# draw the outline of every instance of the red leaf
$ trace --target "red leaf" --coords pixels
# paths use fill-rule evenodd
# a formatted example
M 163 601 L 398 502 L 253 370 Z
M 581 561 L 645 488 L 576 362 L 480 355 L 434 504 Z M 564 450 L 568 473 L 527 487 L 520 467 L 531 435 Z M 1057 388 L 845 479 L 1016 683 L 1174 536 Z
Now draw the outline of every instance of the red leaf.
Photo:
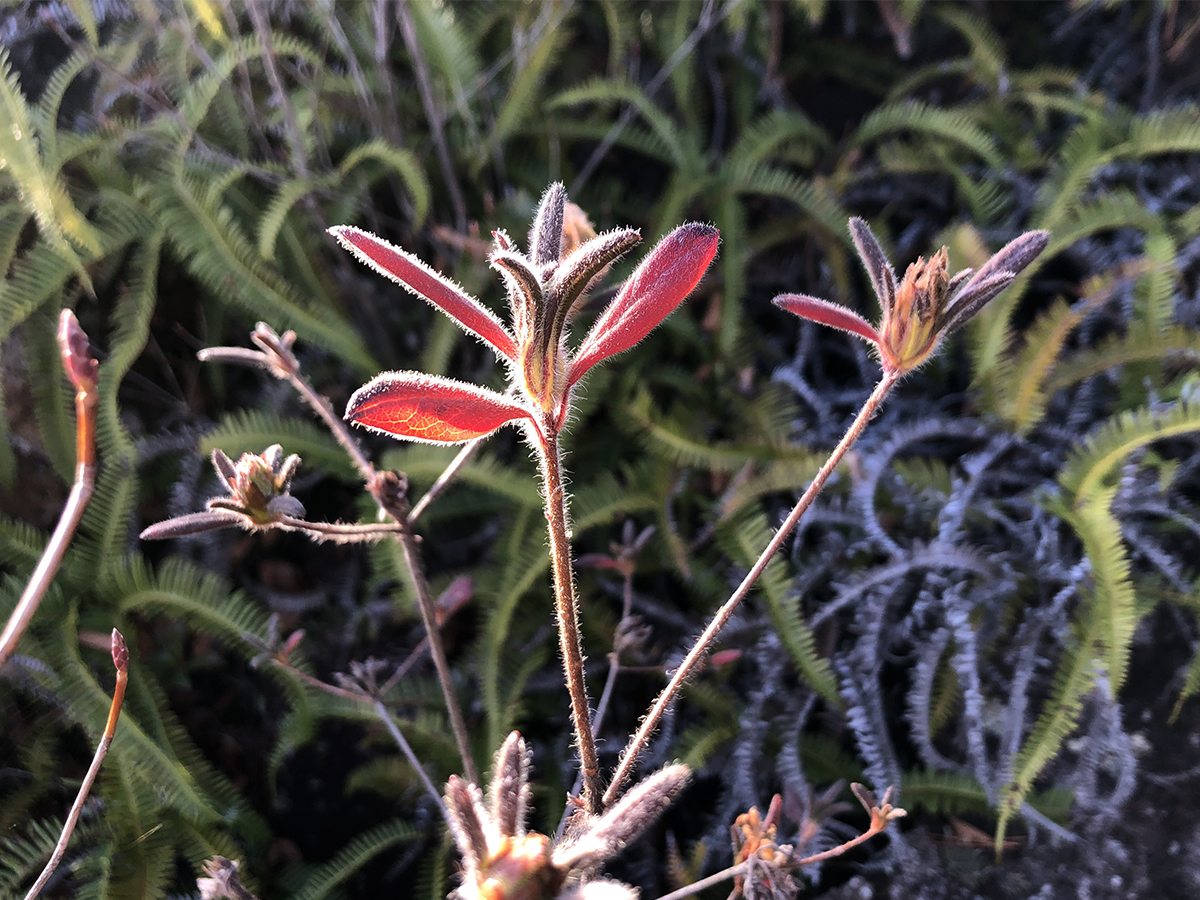
M 855 312 L 843 306 L 821 299 L 801 294 L 783 294 L 772 299 L 774 304 L 798 316 L 851 333 L 878 345 L 879 339 L 876 329 Z
M 489 434 L 508 422 L 518 418 L 532 418 L 526 409 L 497 393 L 455 380 L 412 372 L 382 373 L 353 394 L 348 402 L 345 419 L 363 427 L 399 438 L 436 443 L 460 443 Z
M 511 360 L 516 358 L 515 341 L 497 317 L 453 282 L 405 251 L 369 233 L 352 226 L 335 226 L 328 231 L 362 262 L 443 311 L 467 331 L 487 342 L 501 355 Z
M 692 223 L 677 228 L 665 237 L 642 262 L 593 326 L 571 364 L 569 380 L 572 385 L 592 366 L 635 345 L 672 312 L 697 285 L 717 252 L 719 236 L 715 227 Z

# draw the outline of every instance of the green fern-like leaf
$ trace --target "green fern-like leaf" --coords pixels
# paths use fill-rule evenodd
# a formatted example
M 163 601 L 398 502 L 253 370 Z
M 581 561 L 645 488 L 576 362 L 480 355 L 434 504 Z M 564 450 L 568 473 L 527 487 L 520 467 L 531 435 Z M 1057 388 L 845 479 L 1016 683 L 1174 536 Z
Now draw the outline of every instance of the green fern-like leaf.
M 187 622 L 199 631 L 222 639 L 253 653 L 258 649 L 247 643 L 247 636 L 266 639 L 267 617 L 259 607 L 239 592 L 231 593 L 217 577 L 203 574 L 181 559 L 173 558 L 166 561 L 157 573 L 152 573 L 144 561 L 135 556 L 112 565 L 102 588 L 103 593 L 116 598 L 121 613 L 166 614 Z
M 603 472 L 600 476 L 582 486 L 576 491 L 572 504 L 573 531 L 577 536 L 591 528 L 612 522 L 619 516 L 652 510 L 657 507 L 655 498 L 647 492 L 630 489 L 629 484 L 623 484 L 610 472 Z
M 677 465 L 701 467 L 720 472 L 734 472 L 751 462 L 781 459 L 804 463 L 809 460 L 810 454 L 805 448 L 775 446 L 771 444 L 744 446 L 701 442 L 687 433 L 687 429 L 674 422 L 659 420 L 652 410 L 649 393 L 642 392 L 624 408 L 631 424 L 636 427 L 638 436 L 652 453 Z
M 62 102 L 66 91 L 77 76 L 92 63 L 91 54 L 81 49 L 73 53 L 53 71 L 42 90 L 37 104 L 28 110 L 40 142 L 43 156 L 49 169 L 57 171 L 64 161 L 60 148 L 60 140 L 66 142 L 78 137 L 67 132 L 61 134 L 57 128 Z
M 976 154 L 994 168 L 1002 169 L 1004 164 L 993 139 L 968 116 L 959 111 L 936 108 L 918 101 L 909 100 L 903 103 L 881 107 L 872 112 L 857 129 L 852 139 L 853 145 L 860 146 L 897 132 L 914 132 L 938 138 L 963 147 Z
M 300 456 L 305 469 L 319 470 L 349 482 L 357 482 L 361 477 L 346 454 L 329 433 L 309 420 L 256 410 L 240 410 L 225 418 L 217 428 L 207 433 L 200 441 L 199 452 L 207 457 L 215 449 L 220 449 L 235 460 L 242 453 L 260 453 L 268 446 L 279 442 L 287 454 L 295 453 Z
M 228 207 L 207 196 L 205 186 L 189 176 L 182 176 L 173 181 L 162 180 L 155 185 L 150 204 L 155 217 L 165 229 L 169 240 L 185 261 L 191 273 L 216 295 L 236 300 L 254 316 L 294 330 L 301 336 L 336 353 L 363 374 L 380 369 L 353 330 L 329 309 L 302 307 L 291 289 L 278 275 L 270 271 L 252 249 L 249 240 Z
M 743 196 L 778 197 L 795 205 L 824 229 L 826 235 L 849 247 L 849 240 L 846 224 L 849 215 L 826 188 L 776 167 L 746 163 L 729 166 L 722 174 L 733 191 Z
M 1003 43 L 987 21 L 962 9 L 940 4 L 936 11 L 937 17 L 957 30 L 969 43 L 971 64 L 978 80 L 985 83 L 993 90 L 997 90 L 1008 65 L 1007 56 Z
M 635 108 L 656 137 L 667 150 L 674 167 L 696 174 L 704 169 L 694 150 L 690 148 L 687 138 L 665 112 L 650 99 L 638 85 L 607 79 L 595 79 L 580 86 L 561 92 L 546 104 L 550 110 L 587 103 L 598 104 L 628 104 Z
M 1041 419 L 1050 395 L 1045 386 L 1048 376 L 1068 335 L 1082 319 L 1088 310 L 1084 303 L 1072 308 L 1060 299 L 1037 320 L 1024 336 L 1024 344 L 1013 362 L 1013 374 L 998 385 L 1003 392 L 1001 408 L 1018 433 L 1026 432 Z
M 1071 506 L 1077 508 L 1092 501 L 1104 488 L 1108 477 L 1119 463 L 1135 450 L 1161 439 L 1200 430 L 1200 408 L 1193 405 L 1177 404 L 1162 412 L 1146 409 L 1122 413 L 1108 420 L 1072 454 L 1059 475 L 1059 482 L 1068 493 Z
M 1131 330 L 1162 334 L 1172 326 L 1174 316 L 1178 270 L 1176 262 L 1176 246 L 1171 236 L 1163 231 L 1157 230 L 1148 234 L 1145 241 L 1145 254 L 1148 270 L 1137 283 Z
M 757 119 L 744 129 L 728 156 L 727 163 L 736 168 L 751 167 L 759 165 L 774 157 L 783 147 L 798 143 L 813 149 L 825 149 L 831 146 L 831 140 L 824 130 L 801 112 L 781 109 L 771 112 Z
M 992 813 L 986 793 L 975 778 L 958 773 L 924 770 L 904 774 L 900 793 L 906 807 L 920 806 L 932 813 L 946 815 L 960 815 L 967 812 L 986 816 Z
M 0 839 L 0 897 L 21 897 L 24 890 L 45 865 L 51 854 L 59 837 L 63 822 L 56 820 L 34 820 L 23 825 L 19 833 Z M 88 823 L 84 823 L 75 833 L 76 844 L 87 840 Z
M 478 452 L 457 472 L 455 482 L 481 489 L 519 505 L 536 509 L 541 507 L 542 503 L 533 472 L 522 472 L 517 468 L 503 465 L 487 455 Z M 396 470 L 407 474 L 411 484 L 430 485 L 443 473 L 456 454 L 457 448 L 446 448 L 412 443 L 398 446 L 384 452 L 382 459 L 383 468 Z
M 1118 694 L 1128 671 L 1129 650 L 1137 618 L 1134 589 L 1130 576 L 1130 560 L 1121 534 L 1120 525 L 1111 511 L 1111 502 L 1116 491 L 1115 487 L 1093 491 L 1086 500 L 1078 500 L 1066 517 L 1082 541 L 1085 553 L 1091 565 L 1094 599 L 1097 609 L 1097 634 L 1105 653 L 1105 664 L 1112 692 Z
M 357 167 L 372 160 L 381 165 L 384 171 L 390 170 L 400 177 L 412 197 L 414 209 L 414 225 L 418 226 L 422 224 L 428 212 L 430 200 L 430 188 L 419 160 L 411 151 L 393 146 L 381 139 L 376 138 L 356 147 L 345 156 L 338 167 L 339 179 L 344 179 Z
M 263 213 L 258 225 L 258 237 L 257 246 L 259 257 L 270 262 L 275 259 L 275 246 L 280 231 L 284 225 L 287 216 L 295 204 L 316 188 L 315 180 L 308 178 L 295 178 L 282 184 Z
M 1171 723 L 1176 720 L 1185 702 L 1200 689 L 1200 653 L 1197 653 L 1189 667 L 1186 676 L 1170 718 Z M 1200 582 L 1185 603 L 1194 614 L 1200 614 Z
M 1107 339 L 1095 348 L 1078 352 L 1057 365 L 1050 374 L 1045 386 L 1045 393 L 1049 395 L 1060 389 L 1119 366 L 1135 363 L 1159 362 L 1166 364 L 1185 362 L 1194 367 L 1200 363 L 1200 334 L 1183 327 L 1175 327 L 1163 334 L 1140 331 Z
M 36 217 L 40 231 L 53 249 L 67 261 L 75 275 L 91 291 L 91 281 L 76 250 L 76 245 L 92 254 L 98 254 L 102 248 L 95 230 L 74 205 L 62 181 L 45 166 L 36 146 L 37 136 L 34 131 L 30 112 L 15 73 L 12 69 L 6 47 L 0 47 L 0 117 L 7 123 L 0 131 L 0 170 L 17 183 L 20 198 L 30 213 Z
M 1114 150 L 1113 155 L 1125 158 L 1131 158 L 1173 153 L 1200 153 L 1200 108 L 1193 104 L 1187 104 L 1175 109 L 1155 111 L 1142 116 L 1135 117 L 1130 124 L 1128 140 Z
M 485 146 L 476 158 L 477 170 L 490 156 L 490 150 L 502 144 L 515 132 L 528 115 L 546 79 L 546 74 L 559 58 L 570 36 L 569 19 L 573 11 L 566 6 L 555 13 L 527 54 L 510 83 L 507 93 L 501 104 Z
M 548 577 L 549 566 L 542 532 L 532 527 L 539 521 L 530 508 L 524 508 L 517 515 L 512 525 L 497 545 L 498 570 L 488 578 L 479 580 L 481 599 L 487 608 L 486 625 L 482 631 L 482 647 L 477 656 L 483 705 L 487 717 L 489 746 L 498 747 L 511 727 L 510 710 L 502 691 L 501 669 L 512 659 L 506 660 L 505 648 L 509 646 L 511 629 L 519 601 L 536 584 Z M 488 590 L 489 583 L 496 586 L 494 590 Z
M 241 38 L 228 44 L 223 54 L 196 79 L 188 81 L 188 87 L 178 106 L 180 116 L 160 121 L 159 125 L 176 141 L 177 152 L 181 155 L 208 114 L 212 104 L 236 68 L 264 55 L 265 50 L 256 34 Z M 325 65 L 322 55 L 305 41 L 292 35 L 276 31 L 272 34 L 271 51 L 277 58 L 294 57 L 320 71 Z
M 797 492 L 805 488 L 815 475 L 823 459 L 814 454 L 803 460 L 778 460 L 769 462 L 761 471 L 736 479 L 722 497 L 717 521 L 724 521 L 757 500 L 768 494 Z
M 1134 227 L 1152 234 L 1161 230 L 1163 221 L 1152 213 L 1130 192 L 1115 191 L 1095 201 L 1079 205 L 1070 216 L 1052 228 L 1050 241 L 1045 251 L 1019 275 L 1007 289 L 987 306 L 970 324 L 974 346 L 973 358 L 976 379 L 985 383 L 995 380 L 995 372 L 1003 355 L 1003 349 L 1008 342 L 1011 316 L 1030 282 L 1047 262 L 1078 241 L 1097 233 L 1122 227 Z
M 64 288 L 75 273 L 72 265 L 43 242 L 39 242 L 13 263 L 6 279 L 0 281 L 0 343 L 7 339 L 14 329 L 47 304 L 60 299 Z M 100 256 L 106 256 L 114 253 L 151 230 L 151 220 L 130 198 L 107 195 L 95 210 L 95 226 L 101 243 Z

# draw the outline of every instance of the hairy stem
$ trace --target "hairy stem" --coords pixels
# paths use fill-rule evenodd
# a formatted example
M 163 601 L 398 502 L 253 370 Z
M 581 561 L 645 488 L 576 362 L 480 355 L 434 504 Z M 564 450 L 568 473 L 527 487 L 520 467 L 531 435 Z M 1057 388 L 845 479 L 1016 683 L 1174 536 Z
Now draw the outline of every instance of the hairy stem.
M 579 749 L 583 786 L 583 803 L 589 814 L 600 813 L 600 795 L 599 766 L 596 753 L 584 672 L 584 660 L 578 622 L 578 608 L 573 579 L 571 552 L 567 531 L 567 510 L 561 472 L 561 461 L 557 433 L 545 427 L 539 446 L 556 604 L 556 613 L 565 678 L 571 702 L 573 727 Z
M 483 442 L 484 438 L 478 438 L 465 444 L 443 472 L 429 489 L 411 509 L 407 518 L 408 524 L 413 525 L 429 506 L 446 488 Z
M 430 650 L 446 701 L 449 715 L 464 768 L 464 776 L 473 783 L 479 784 L 479 775 L 471 753 L 466 727 L 454 688 L 437 621 L 436 605 L 418 555 L 415 535 L 407 527 L 398 537 L 417 596 Z
M 722 882 L 751 872 L 751 861 L 747 860 L 725 869 L 696 882 L 661 896 L 657 900 L 681 900 Z M 817 854 L 796 860 L 790 864 L 798 868 L 839 856 L 882 832 L 884 828 L 873 826 L 865 832 L 842 844 Z
M 417 551 L 417 540 L 411 529 L 411 515 L 399 491 L 388 491 L 383 487 L 388 477 L 377 472 L 343 421 L 334 414 L 327 401 L 313 389 L 297 372 L 289 378 L 295 388 L 327 425 L 334 437 L 347 452 L 367 484 L 381 510 L 396 521 L 394 537 L 399 541 L 418 602 L 432 659 L 436 670 L 463 767 L 463 776 L 478 784 L 479 776 L 470 747 L 466 725 L 453 683 L 452 677 L 437 623 L 435 603 Z M 439 482 L 448 482 L 453 475 L 444 473 Z M 452 462 L 451 469 L 457 470 Z
M 836 857 L 861 844 L 886 829 L 873 824 L 869 829 L 856 837 L 842 844 L 825 851 L 797 860 L 796 865 L 801 867 Z
M 284 530 L 303 532 L 318 541 L 331 541 L 335 543 L 357 543 L 378 541 L 386 537 L 396 537 L 403 532 L 405 525 L 388 522 L 368 524 L 355 524 L 316 522 L 284 515 L 280 517 L 276 526 Z
M 117 674 L 113 696 L 105 728 L 88 771 L 85 775 L 52 854 L 41 874 L 25 896 L 25 900 L 34 900 L 48 881 L 63 857 L 84 805 L 110 747 L 122 707 L 127 681 L 128 651 L 123 638 L 115 628 L 112 635 L 112 653 Z
M 624 572 L 623 614 L 615 632 L 613 649 L 609 656 L 609 667 L 605 682 L 592 724 L 592 734 L 594 739 L 598 738 L 614 691 L 617 678 L 621 670 L 620 655 L 620 636 L 628 626 L 632 617 L 633 589 L 633 572 L 631 566 Z M 560 840 L 574 809 L 569 804 L 561 816 L 555 836 L 555 840 Z M 576 778 L 572 792 L 577 795 L 582 788 L 582 770 Z
M 657 900 L 679 900 L 693 895 L 732 878 L 745 874 L 751 866 L 748 861 L 732 866 L 662 896 Z
M 630 775 L 638 757 L 687 678 L 694 672 L 733 613 L 752 588 L 770 561 L 815 499 L 844 455 L 855 442 L 901 375 L 897 373 L 885 373 L 841 440 L 835 448 L 737 589 L 719 610 L 677 669 L 628 744 L 604 796 L 603 807 L 610 807 L 621 794 L 622 787 Z
M 347 453 L 362 477 L 369 482 L 373 478 L 375 471 L 373 466 L 362 450 L 358 442 L 350 432 L 342 419 L 335 414 L 327 400 L 315 390 L 298 371 L 289 376 L 288 381 L 326 425 L 334 438 Z
M 314 389 L 301 374 L 287 344 L 281 345 L 279 337 L 261 324 L 256 339 L 266 352 L 246 355 L 235 351 L 239 348 L 218 348 L 201 352 L 200 359 L 221 359 L 260 365 L 277 376 L 286 379 L 325 424 L 333 436 L 348 454 L 381 511 L 395 520 L 394 524 L 365 525 L 334 525 L 291 520 L 284 522 L 286 527 L 311 533 L 319 539 L 373 539 L 383 531 L 400 541 L 426 631 L 426 635 L 463 766 L 463 774 L 474 783 L 480 781 L 471 751 L 465 722 L 454 686 L 437 623 L 435 603 L 417 553 L 417 540 L 411 529 L 412 518 L 403 495 L 404 487 L 394 473 L 378 473 L 344 421 L 335 414 L 327 400 Z M 466 459 L 463 453 L 437 481 L 444 486 Z

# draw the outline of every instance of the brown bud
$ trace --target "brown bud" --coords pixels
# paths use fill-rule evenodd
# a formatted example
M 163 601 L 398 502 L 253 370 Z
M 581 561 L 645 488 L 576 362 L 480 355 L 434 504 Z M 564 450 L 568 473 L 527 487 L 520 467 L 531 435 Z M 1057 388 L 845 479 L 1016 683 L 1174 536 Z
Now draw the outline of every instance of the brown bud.
M 81 393 L 89 393 L 95 390 L 97 382 L 98 362 L 92 354 L 87 336 L 79 324 L 73 312 L 69 309 L 64 309 L 61 314 L 57 336 L 65 372 L 77 391 Z
M 111 643 L 111 650 L 114 666 L 118 672 L 126 672 L 128 669 L 129 657 L 128 647 L 126 641 L 118 630 L 115 627 L 112 632 Z

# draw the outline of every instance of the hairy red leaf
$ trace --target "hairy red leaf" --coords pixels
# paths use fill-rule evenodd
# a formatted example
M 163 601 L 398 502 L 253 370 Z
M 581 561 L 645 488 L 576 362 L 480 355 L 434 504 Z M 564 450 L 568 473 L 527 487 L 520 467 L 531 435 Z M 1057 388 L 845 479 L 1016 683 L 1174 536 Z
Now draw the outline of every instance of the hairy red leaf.
M 879 339 L 876 329 L 855 312 L 843 306 L 821 299 L 801 294 L 783 294 L 774 298 L 772 302 L 781 308 L 801 317 L 851 333 L 878 345 Z
M 489 434 L 508 422 L 520 418 L 531 418 L 525 408 L 500 394 L 452 379 L 412 372 L 393 372 L 379 375 L 354 393 L 349 400 L 345 415 L 346 420 L 374 431 L 405 439 L 437 443 L 460 443 Z
M 582 344 L 571 366 L 569 380 L 572 385 L 592 366 L 635 345 L 672 312 L 697 285 L 717 252 L 719 237 L 716 228 L 692 222 L 675 229 L 654 248 L 637 268 L 616 297 L 596 322 Z
M 443 311 L 467 331 L 481 338 L 503 356 L 511 360 L 516 358 L 515 341 L 497 317 L 453 282 L 405 251 L 369 233 L 352 226 L 335 226 L 328 231 L 362 262 Z

